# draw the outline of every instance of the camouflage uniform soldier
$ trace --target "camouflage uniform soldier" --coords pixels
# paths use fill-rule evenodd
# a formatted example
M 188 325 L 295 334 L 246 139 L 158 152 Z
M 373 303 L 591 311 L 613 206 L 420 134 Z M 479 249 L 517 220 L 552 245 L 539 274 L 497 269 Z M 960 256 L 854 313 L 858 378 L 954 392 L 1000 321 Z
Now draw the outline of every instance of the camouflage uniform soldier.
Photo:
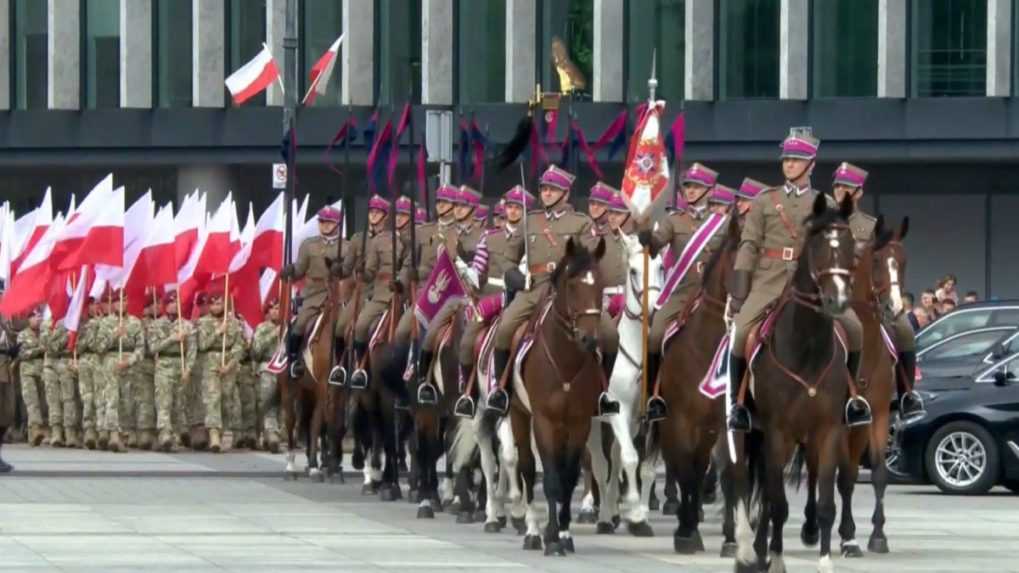
M 17 394 L 16 390 L 17 382 L 16 361 L 18 357 L 17 335 L 14 330 L 13 325 L 8 319 L 0 316 L 0 448 L 2 448 L 8 428 L 14 426 L 17 402 Z M 3 460 L 0 454 L 0 475 L 12 472 L 15 468 Z M 0 297 L 4 291 L 0 286 Z
M 178 321 L 177 302 L 176 292 L 172 291 L 163 296 L 164 313 L 150 323 L 147 333 L 148 346 L 155 357 L 154 385 L 156 417 L 156 426 L 158 430 L 157 447 L 164 452 L 172 451 L 175 442 L 174 436 L 185 432 L 184 400 L 187 396 L 183 372 L 191 372 L 196 358 L 196 349 L 193 325 L 188 321 Z M 183 360 L 181 353 L 183 347 L 185 353 Z
M 257 383 L 257 375 L 250 360 L 248 360 L 253 339 L 247 339 L 246 332 L 242 327 L 244 351 L 244 359 L 239 363 L 236 389 L 237 399 L 240 406 L 240 425 L 238 429 L 239 437 L 235 443 L 237 447 L 254 449 L 258 448 L 256 403 Z
M 143 335 L 145 339 L 145 350 L 143 358 L 135 368 L 135 385 L 132 389 L 132 399 L 135 403 L 136 420 L 139 432 L 138 447 L 143 450 L 151 450 L 156 442 L 156 429 L 157 425 L 155 405 L 155 362 L 157 358 L 157 354 L 152 347 L 149 335 L 152 324 L 156 319 L 159 307 L 156 301 L 154 291 L 149 290 L 146 296 L 150 303 L 145 309 L 144 318 L 142 319 Z
M 267 319 L 258 326 L 253 335 L 250 354 L 252 363 L 252 367 L 258 378 L 258 384 L 256 410 L 262 421 L 261 429 L 264 448 L 276 454 L 279 450 L 280 439 L 278 421 L 278 410 L 276 406 L 268 407 L 272 402 L 272 396 L 276 389 L 276 375 L 265 370 L 277 348 L 279 333 L 280 310 L 278 300 L 272 298 L 267 304 Z
M 882 320 L 887 331 L 893 336 L 896 349 L 899 367 L 895 368 L 897 394 L 899 398 L 900 412 L 904 418 L 925 413 L 925 407 L 921 398 L 913 389 L 915 381 L 916 360 L 914 332 L 900 304 L 897 315 L 892 319 L 882 312 Z M 868 175 L 866 171 L 849 163 L 843 162 L 834 174 L 833 193 L 836 202 L 841 202 L 847 195 L 853 199 L 854 211 L 849 220 L 850 228 L 857 243 L 864 245 L 874 240 L 874 234 L 876 219 L 860 209 L 859 204 L 864 192 L 864 185 Z M 893 308 L 890 289 L 882 293 L 882 304 L 884 308 Z
M 730 303 L 734 326 L 731 344 L 731 380 L 741 382 L 748 366 L 744 353 L 748 335 L 766 307 L 779 298 L 793 275 L 805 240 L 802 223 L 811 212 L 819 192 L 810 186 L 810 175 L 814 165 L 819 141 L 808 133 L 792 129 L 782 146 L 782 168 L 786 181 L 785 185 L 764 191 L 754 200 L 742 230 L 741 241 L 734 268 L 734 277 Z M 852 309 L 848 308 L 842 316 L 835 318 L 846 328 L 848 352 L 847 363 L 851 377 L 856 380 L 859 368 L 862 345 L 862 326 Z M 728 427 L 734 431 L 749 431 L 751 427 L 750 413 L 745 406 L 737 402 L 738 392 L 731 392 L 732 401 Z M 872 414 L 864 399 L 852 397 L 847 405 L 846 421 L 850 425 L 869 423 Z
M 95 347 L 96 343 L 95 339 L 102 315 L 101 306 L 95 299 L 90 298 L 87 317 L 80 323 L 77 343 L 78 359 L 76 367 L 80 400 L 82 405 L 82 428 L 84 432 L 83 442 L 86 449 L 93 450 L 97 447 L 98 437 L 97 431 L 102 425 L 97 419 L 97 414 L 101 411 L 97 404 L 99 397 L 97 390 L 98 378 L 97 370 L 99 362 Z
M 41 328 L 42 320 L 41 309 L 37 309 L 29 319 L 29 326 L 20 331 L 17 336 L 17 342 L 20 348 L 19 355 L 20 362 L 19 371 L 21 386 L 22 398 L 26 406 L 29 430 L 29 442 L 34 446 L 40 445 L 46 437 L 45 429 L 46 423 L 43 417 L 43 408 L 45 393 L 43 381 L 43 367 L 45 350 L 42 345 L 41 334 Z
M 183 445 L 199 450 L 204 450 L 208 445 L 208 435 L 207 430 L 204 426 L 205 410 L 202 400 L 202 390 L 204 378 L 213 374 L 205 372 L 206 368 L 203 360 L 198 360 L 196 354 L 196 359 L 190 370 L 182 373 L 183 382 L 179 409 L 181 418 L 188 431 L 180 436 Z M 205 292 L 195 293 L 191 317 L 189 321 L 193 328 L 193 345 L 197 352 L 199 348 L 198 331 L 198 321 L 204 316 L 208 314 L 209 298 Z
M 202 365 L 202 383 L 201 394 L 204 413 L 204 422 L 209 434 L 209 449 L 216 454 L 224 448 L 222 437 L 224 428 L 237 428 L 240 424 L 241 414 L 236 392 L 237 370 L 245 354 L 242 326 L 235 318 L 224 315 L 225 295 L 215 284 L 209 294 L 209 314 L 200 318 L 197 325 L 198 347 L 198 360 Z M 223 420 L 224 411 L 227 419 L 225 426 Z M 222 353 L 225 339 L 226 354 Z
M 45 333 L 42 337 L 46 353 L 43 375 L 51 430 L 50 445 L 56 447 L 81 447 L 78 433 L 79 419 L 76 395 L 76 377 L 71 367 L 72 353 L 68 348 L 69 333 L 61 321 L 54 325 L 48 321 L 42 325 Z
M 105 342 L 105 353 L 100 371 L 103 381 L 105 406 L 104 411 L 106 430 L 109 434 L 109 450 L 116 452 L 123 451 L 133 443 L 137 443 L 133 390 L 137 376 L 137 367 L 144 358 L 145 347 L 144 330 L 141 320 L 123 312 L 123 303 L 119 303 L 104 319 L 99 335 Z M 123 443 L 125 437 L 127 444 Z

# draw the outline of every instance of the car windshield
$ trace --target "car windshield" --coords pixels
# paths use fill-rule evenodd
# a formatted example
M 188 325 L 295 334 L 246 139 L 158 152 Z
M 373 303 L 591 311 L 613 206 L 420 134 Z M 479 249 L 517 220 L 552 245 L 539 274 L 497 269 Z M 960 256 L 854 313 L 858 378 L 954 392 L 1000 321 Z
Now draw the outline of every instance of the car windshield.
M 988 326 L 993 310 L 992 308 L 961 311 L 950 314 L 942 318 L 921 332 L 916 339 L 916 343 L 918 351 L 930 346 L 955 334 Z
M 965 334 L 932 348 L 923 356 L 925 360 L 956 358 L 985 354 L 991 350 L 992 346 L 1002 339 L 1003 333 L 1008 331 L 997 330 L 975 332 L 970 334 Z

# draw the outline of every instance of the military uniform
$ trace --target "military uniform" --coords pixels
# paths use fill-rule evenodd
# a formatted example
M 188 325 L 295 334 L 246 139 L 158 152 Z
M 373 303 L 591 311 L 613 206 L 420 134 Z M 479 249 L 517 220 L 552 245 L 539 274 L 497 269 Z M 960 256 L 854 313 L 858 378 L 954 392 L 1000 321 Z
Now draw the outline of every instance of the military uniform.
M 97 337 L 101 317 L 93 316 L 84 320 L 80 326 L 77 344 L 78 352 L 77 372 L 79 393 L 82 406 L 82 428 L 84 432 L 84 444 L 86 448 L 93 449 L 97 446 L 98 432 L 103 426 L 103 422 L 97 417 L 103 410 L 98 403 L 101 396 L 100 375 L 97 370 L 100 364 L 99 357 L 97 353 Z
M 488 261 L 487 246 L 482 244 L 484 230 L 477 224 L 469 219 L 465 222 L 456 224 L 455 230 L 447 234 L 447 248 L 465 282 L 476 292 L 486 282 Z M 434 316 L 426 332 L 422 348 L 434 352 L 438 343 L 437 337 L 441 334 L 439 326 L 449 321 L 452 316 L 463 309 L 463 301 L 448 301 Z M 479 251 L 480 244 L 484 261 L 474 261 L 469 265 L 460 258 L 458 253 L 464 251 L 471 257 Z M 407 315 L 414 316 L 411 311 Z
M 418 284 L 422 284 L 427 281 L 437 260 L 439 245 L 446 244 L 448 249 L 453 243 L 454 237 L 462 237 L 458 229 L 459 225 L 450 217 L 449 219 L 426 223 L 418 227 L 415 231 L 415 236 L 420 254 L 417 268 L 416 277 Z M 414 323 L 417 319 L 412 309 L 402 315 L 394 335 L 396 341 L 404 343 L 409 341 Z M 401 281 L 404 285 L 409 287 L 410 282 L 410 262 L 408 261 L 400 275 Z M 474 238 L 475 245 L 480 235 L 479 231 Z M 473 229 L 477 227 L 468 221 L 468 225 Z M 450 251 L 455 257 L 457 251 Z
M 265 370 L 269 363 L 277 347 L 280 326 L 269 319 L 258 325 L 254 332 L 250 349 L 251 366 L 258 377 L 258 385 L 256 397 L 256 411 L 261 420 L 261 429 L 267 449 L 274 443 L 278 446 L 279 438 L 278 411 L 276 406 L 269 407 L 276 388 L 276 376 Z
M 144 329 L 140 320 L 125 313 L 122 322 L 117 314 L 109 314 L 103 318 L 99 335 L 104 343 L 104 353 L 99 371 L 102 380 L 103 394 L 105 431 L 109 433 L 109 445 L 111 450 L 118 451 L 121 445 L 121 432 L 129 441 L 136 430 L 133 389 L 138 375 L 138 366 L 143 359 L 145 350 Z M 125 332 L 123 336 L 118 335 L 121 323 Z M 120 362 L 126 365 L 124 369 L 117 369 Z
M 367 244 L 365 242 L 365 253 L 362 257 L 362 244 L 365 240 L 365 231 L 360 231 L 354 234 L 349 241 L 345 241 L 343 247 L 343 277 L 353 277 L 356 271 L 364 265 L 370 243 L 380 232 L 374 228 L 368 230 Z M 353 300 L 344 301 L 336 326 L 336 336 L 345 337 L 348 330 L 354 318 L 355 305 Z M 362 277 L 355 278 L 361 283 L 361 301 L 371 299 L 372 291 L 372 284 L 364 282 Z
M 210 434 L 210 447 L 215 453 L 224 447 L 219 439 L 225 429 L 237 429 L 241 422 L 241 413 L 236 391 L 238 368 L 246 353 L 244 343 L 242 327 L 237 319 L 233 317 L 214 316 L 210 314 L 200 318 L 196 326 L 198 343 L 197 360 L 202 366 L 202 377 L 201 398 L 204 414 L 204 424 Z M 221 365 L 226 367 L 226 373 L 220 372 Z M 224 332 L 225 334 L 225 355 L 223 351 L 224 346 Z M 222 420 L 225 412 L 226 423 Z
M 327 259 L 332 260 L 337 259 L 337 246 L 338 236 L 330 237 L 315 236 L 303 241 L 299 249 L 297 261 L 294 266 L 295 272 L 292 278 L 296 280 L 304 280 L 304 285 L 300 294 L 302 302 L 295 321 L 295 328 L 297 333 L 304 333 L 310 319 L 318 314 L 328 295 L 328 282 L 330 278 L 330 270 L 327 265 Z
M 43 326 L 44 333 L 42 338 L 46 354 L 43 375 L 51 432 L 50 444 L 54 446 L 68 445 L 76 447 L 80 444 L 77 438 L 78 428 L 80 424 L 77 400 L 76 377 L 71 365 L 72 353 L 68 348 L 69 333 L 61 321 L 53 326 L 48 320 Z
M 244 359 L 239 363 L 236 388 L 237 398 L 240 405 L 240 425 L 238 430 L 241 434 L 238 441 L 243 447 L 253 448 L 257 446 L 256 415 L 256 402 L 257 376 L 255 372 L 253 363 L 248 359 L 250 355 L 251 341 L 245 337 L 244 342 Z
M 15 369 L 15 362 L 17 358 L 16 334 L 7 319 L 0 317 L 0 448 L 2 448 L 8 428 L 14 426 L 17 401 L 17 373 Z M 0 456 L 0 474 L 12 472 L 14 468 L 8 464 Z
M 365 282 L 372 284 L 372 297 L 362 308 L 355 325 L 355 344 L 367 348 L 373 327 L 389 307 L 393 294 L 391 287 L 394 280 L 393 261 L 393 244 L 391 231 L 387 230 L 380 233 L 372 240 L 367 254 L 364 278 Z M 406 265 L 409 253 L 409 232 L 405 229 L 398 231 L 397 244 L 397 254 L 398 264 Z
M 152 349 L 148 334 L 151 324 L 155 319 L 148 315 L 141 319 L 145 344 L 145 349 L 143 357 L 135 367 L 134 372 L 132 393 L 131 397 L 135 405 L 135 413 L 137 428 L 139 432 L 138 443 L 139 448 L 146 450 L 151 449 L 156 439 L 155 431 L 157 427 L 155 404 L 155 368 L 156 352 Z
M 150 322 L 147 334 L 148 345 L 155 358 L 154 381 L 156 427 L 159 433 L 157 440 L 158 447 L 165 452 L 171 450 L 174 444 L 174 436 L 186 432 L 187 416 L 188 381 L 183 379 L 183 371 L 191 371 L 194 367 L 197 355 L 195 330 L 191 322 L 186 320 L 178 320 L 174 317 L 162 316 Z M 179 332 L 184 340 L 183 344 L 177 339 Z
M 20 348 L 19 355 L 19 374 L 21 386 L 22 399 L 26 406 L 29 429 L 29 441 L 36 446 L 42 441 L 46 424 L 43 414 L 45 395 L 43 376 L 44 350 L 40 336 L 41 330 L 35 330 L 30 327 L 26 327 L 17 334 L 17 342 Z

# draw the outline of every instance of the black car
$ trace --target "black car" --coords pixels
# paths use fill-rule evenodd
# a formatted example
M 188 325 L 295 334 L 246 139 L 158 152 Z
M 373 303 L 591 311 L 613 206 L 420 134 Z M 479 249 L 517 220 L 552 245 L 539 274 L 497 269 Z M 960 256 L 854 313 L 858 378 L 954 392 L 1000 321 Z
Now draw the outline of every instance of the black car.
M 986 365 L 991 365 L 997 360 L 1015 351 L 1019 351 L 1019 331 L 1016 327 L 981 329 L 957 334 L 940 343 L 927 347 L 918 357 L 920 384 L 923 377 L 940 378 L 966 377 Z
M 970 333 L 995 331 L 1002 332 L 1009 330 L 1014 331 L 1019 323 L 1019 300 L 1008 300 L 965 304 L 922 329 L 916 335 L 917 358 L 921 358 L 935 347 L 957 339 L 961 335 Z
M 926 402 L 927 414 L 904 420 L 896 420 L 893 425 L 893 437 L 887 462 L 893 474 L 932 483 L 946 493 L 981 494 L 1000 484 L 1019 494 L 1019 352 L 998 344 L 979 366 L 963 375 L 933 377 L 928 373 L 916 387 Z

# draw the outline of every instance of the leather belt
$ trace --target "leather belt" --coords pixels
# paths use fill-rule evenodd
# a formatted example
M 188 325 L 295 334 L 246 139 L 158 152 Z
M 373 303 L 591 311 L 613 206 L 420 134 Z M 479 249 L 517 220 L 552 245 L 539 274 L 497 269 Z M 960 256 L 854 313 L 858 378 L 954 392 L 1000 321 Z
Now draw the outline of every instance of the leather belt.
M 765 257 L 772 259 L 777 259 L 785 261 L 792 261 L 796 260 L 799 254 L 797 249 L 790 247 L 784 247 L 786 248 L 774 249 L 764 249 L 762 253 Z
M 554 272 L 557 266 L 557 262 L 549 262 L 547 263 L 530 265 L 529 270 L 531 275 L 539 275 Z
M 374 282 L 378 283 L 383 282 L 387 282 L 391 280 L 393 276 L 392 273 L 381 272 L 376 274 Z

